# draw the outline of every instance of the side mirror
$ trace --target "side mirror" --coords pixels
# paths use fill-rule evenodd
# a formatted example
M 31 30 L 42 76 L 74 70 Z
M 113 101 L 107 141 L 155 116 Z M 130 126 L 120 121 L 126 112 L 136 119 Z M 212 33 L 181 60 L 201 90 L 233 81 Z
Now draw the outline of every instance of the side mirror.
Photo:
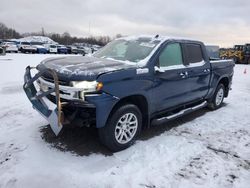
M 154 67 L 155 72 L 164 73 L 165 71 L 161 68 L 157 66 Z

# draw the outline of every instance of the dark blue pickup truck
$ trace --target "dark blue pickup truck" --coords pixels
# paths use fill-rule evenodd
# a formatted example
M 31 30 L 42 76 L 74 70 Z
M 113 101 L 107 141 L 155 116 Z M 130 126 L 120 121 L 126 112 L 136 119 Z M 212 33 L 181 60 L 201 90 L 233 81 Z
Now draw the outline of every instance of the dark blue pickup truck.
M 24 78 L 25 82 L 23 87 L 34 108 L 40 112 L 49 122 L 54 133 L 58 135 L 63 126 L 71 125 L 80 126 L 95 126 L 98 130 L 101 142 L 114 152 L 127 148 L 133 143 L 143 127 L 160 124 L 207 106 L 213 110 L 221 107 L 224 97 L 227 97 L 232 83 L 234 62 L 230 60 L 224 60 L 210 61 L 203 43 L 198 41 L 158 36 L 140 36 L 119 38 L 111 42 L 91 56 L 77 56 L 50 58 L 43 61 L 36 67 L 27 67 Z M 32 77 L 30 69 L 37 69 L 38 73 Z

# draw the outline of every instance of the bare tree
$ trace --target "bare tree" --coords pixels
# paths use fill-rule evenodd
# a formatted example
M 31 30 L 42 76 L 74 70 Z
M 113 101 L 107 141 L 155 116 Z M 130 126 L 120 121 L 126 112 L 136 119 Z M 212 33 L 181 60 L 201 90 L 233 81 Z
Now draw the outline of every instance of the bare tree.
M 17 31 L 11 28 L 8 28 L 5 24 L 1 23 L 0 24 L 0 39 L 9 39 L 16 38 L 20 38 L 21 36 Z

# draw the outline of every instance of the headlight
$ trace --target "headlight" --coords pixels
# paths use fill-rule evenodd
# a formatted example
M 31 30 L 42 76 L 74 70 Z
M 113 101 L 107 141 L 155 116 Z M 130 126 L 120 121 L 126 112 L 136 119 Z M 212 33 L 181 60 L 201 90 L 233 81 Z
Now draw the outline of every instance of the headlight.
M 70 83 L 72 84 L 71 85 L 76 88 L 82 89 L 82 91 L 97 91 L 101 89 L 103 85 L 102 83 L 94 81 L 74 81 Z

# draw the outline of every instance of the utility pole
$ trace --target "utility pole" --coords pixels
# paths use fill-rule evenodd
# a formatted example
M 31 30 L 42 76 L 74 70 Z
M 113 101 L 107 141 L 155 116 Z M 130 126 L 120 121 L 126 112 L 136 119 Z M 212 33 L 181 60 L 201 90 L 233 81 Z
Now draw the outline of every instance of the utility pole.
M 45 36 L 45 32 L 43 26 L 41 32 L 42 36 Z

